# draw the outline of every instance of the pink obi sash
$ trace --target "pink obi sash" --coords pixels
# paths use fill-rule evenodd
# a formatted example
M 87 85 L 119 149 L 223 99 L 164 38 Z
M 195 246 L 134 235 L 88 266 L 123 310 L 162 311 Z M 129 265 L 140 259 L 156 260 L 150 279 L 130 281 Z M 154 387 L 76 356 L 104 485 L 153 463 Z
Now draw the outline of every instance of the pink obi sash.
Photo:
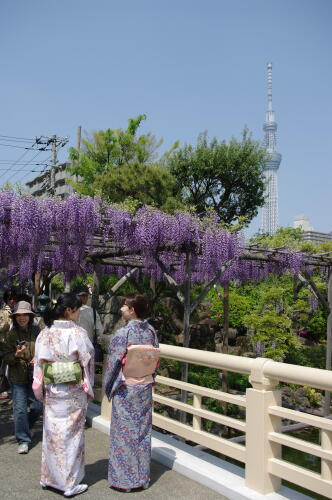
M 153 382 L 152 374 L 155 372 L 159 362 L 160 349 L 156 348 L 151 345 L 129 345 L 127 348 L 127 353 L 122 362 L 123 365 L 122 370 L 126 385 L 148 384 Z

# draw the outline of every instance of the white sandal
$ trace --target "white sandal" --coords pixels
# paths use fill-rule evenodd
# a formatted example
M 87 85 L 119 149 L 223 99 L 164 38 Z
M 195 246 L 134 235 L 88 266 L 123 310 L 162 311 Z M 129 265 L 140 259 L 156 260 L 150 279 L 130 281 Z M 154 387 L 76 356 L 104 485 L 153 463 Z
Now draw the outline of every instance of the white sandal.
M 65 497 L 69 497 L 80 494 L 84 492 L 88 489 L 88 485 L 86 484 L 79 484 L 70 489 L 65 491 L 64 494 Z

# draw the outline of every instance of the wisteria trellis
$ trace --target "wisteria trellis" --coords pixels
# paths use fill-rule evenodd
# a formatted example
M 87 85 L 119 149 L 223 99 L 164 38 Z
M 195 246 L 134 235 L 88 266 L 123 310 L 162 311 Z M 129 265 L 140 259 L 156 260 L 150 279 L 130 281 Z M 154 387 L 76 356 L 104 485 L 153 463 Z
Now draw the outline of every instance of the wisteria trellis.
M 11 192 L 5 191 L 0 194 L 0 268 L 5 269 L 7 274 L 17 274 L 21 282 L 30 280 L 33 272 L 48 269 L 53 271 L 64 272 L 67 278 L 93 270 L 85 260 L 87 253 L 93 254 L 111 244 L 129 256 L 140 256 L 143 266 L 143 272 L 157 279 L 163 279 L 164 275 L 157 258 L 171 271 L 175 280 L 180 284 L 185 281 L 185 266 L 186 254 L 191 253 L 191 282 L 209 282 L 222 266 L 228 263 L 228 268 L 220 278 L 221 283 L 233 280 L 262 279 L 272 272 L 280 273 L 286 270 L 297 273 L 305 256 L 298 252 L 286 252 L 273 261 L 259 262 L 243 259 L 243 245 L 239 236 L 224 229 L 214 215 L 202 220 L 195 216 L 181 211 L 170 215 L 155 209 L 143 207 L 134 215 L 114 206 L 108 206 L 99 199 L 73 195 L 62 201 L 50 198 L 42 199 L 26 196 L 19 196 Z M 104 266 L 102 271 L 123 274 L 129 270 L 124 266 Z

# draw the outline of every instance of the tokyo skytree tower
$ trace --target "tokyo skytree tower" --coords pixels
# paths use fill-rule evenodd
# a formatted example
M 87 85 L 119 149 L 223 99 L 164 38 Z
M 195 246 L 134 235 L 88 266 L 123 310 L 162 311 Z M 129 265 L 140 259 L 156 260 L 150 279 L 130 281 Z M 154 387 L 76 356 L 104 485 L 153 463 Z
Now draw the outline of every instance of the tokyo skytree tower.
M 263 129 L 265 133 L 265 145 L 269 158 L 264 167 L 265 172 L 266 192 L 265 190 L 266 201 L 263 207 L 261 233 L 274 234 L 278 228 L 278 195 L 277 174 L 282 157 L 276 150 L 276 136 L 277 124 L 275 120 L 275 114 L 272 107 L 272 64 L 270 61 L 267 65 L 268 101 L 268 106 L 266 114 L 266 120 L 263 126 Z

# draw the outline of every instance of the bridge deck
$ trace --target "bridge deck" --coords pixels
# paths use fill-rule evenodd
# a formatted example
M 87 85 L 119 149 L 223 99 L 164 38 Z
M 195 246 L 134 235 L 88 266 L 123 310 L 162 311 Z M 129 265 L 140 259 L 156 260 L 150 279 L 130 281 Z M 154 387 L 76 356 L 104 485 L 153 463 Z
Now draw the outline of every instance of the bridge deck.
M 28 455 L 17 455 L 17 445 L 13 432 L 12 409 L 8 400 L 0 400 L 0 454 L 1 470 L 0 489 L 2 498 L 9 500 L 19 499 L 32 500 L 43 500 L 60 498 L 59 493 L 55 491 L 41 489 L 39 485 L 41 450 L 42 424 L 38 423 L 31 448 Z M 227 500 L 223 496 L 153 461 L 151 472 L 151 487 L 145 491 L 130 492 L 130 499 L 156 499 L 162 500 L 173 499 L 182 499 Z M 107 478 L 108 436 L 89 427 L 86 431 L 86 474 L 85 481 L 89 486 L 89 491 L 78 497 L 87 500 L 96 499 L 100 500 L 114 498 L 124 499 L 125 494 L 108 488 L 106 477 Z

